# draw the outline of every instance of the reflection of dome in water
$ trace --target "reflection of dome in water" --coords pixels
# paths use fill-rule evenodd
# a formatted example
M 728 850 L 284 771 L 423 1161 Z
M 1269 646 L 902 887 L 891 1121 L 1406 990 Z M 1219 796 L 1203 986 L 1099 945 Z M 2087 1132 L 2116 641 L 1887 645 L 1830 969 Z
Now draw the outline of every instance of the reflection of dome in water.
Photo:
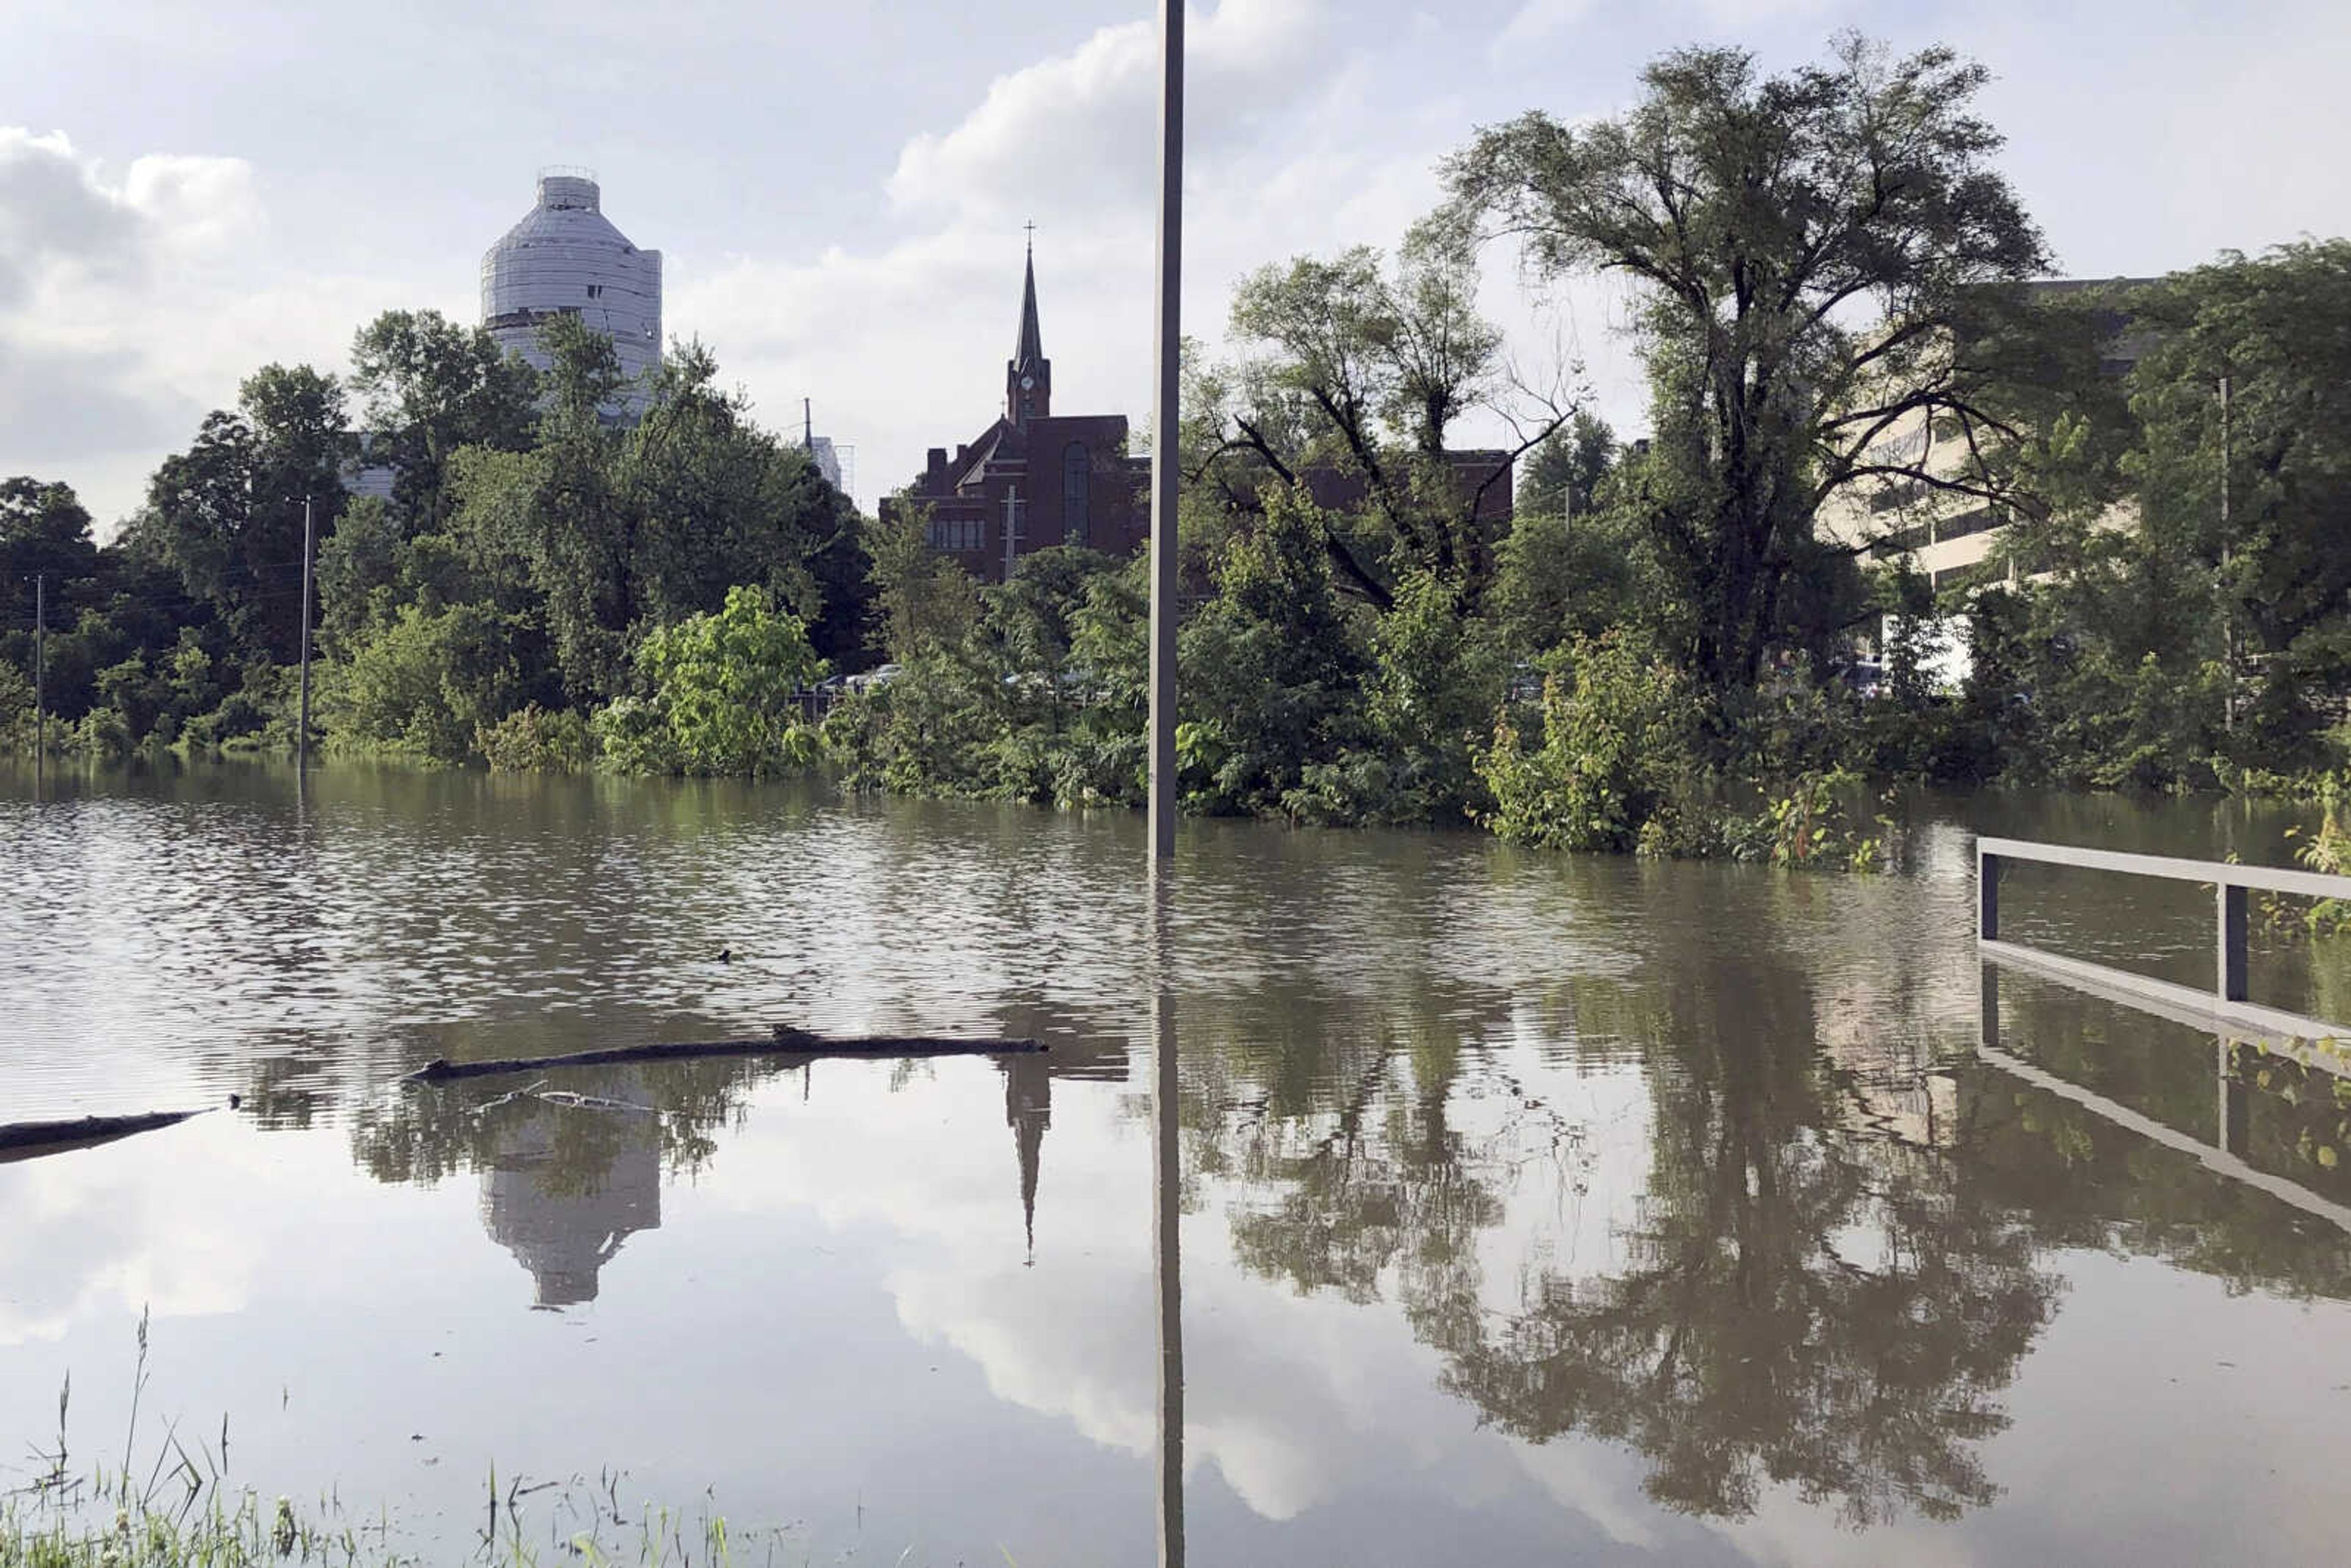
M 646 1114 L 597 1113 L 599 1144 L 617 1138 L 609 1162 L 585 1172 L 566 1170 L 557 1155 L 556 1135 L 563 1113 L 549 1110 L 504 1136 L 496 1163 L 483 1172 L 481 1215 L 490 1237 L 509 1249 L 534 1278 L 538 1308 L 561 1308 L 594 1300 L 599 1292 L 599 1272 L 628 1235 L 660 1225 L 660 1162 L 657 1119 Z

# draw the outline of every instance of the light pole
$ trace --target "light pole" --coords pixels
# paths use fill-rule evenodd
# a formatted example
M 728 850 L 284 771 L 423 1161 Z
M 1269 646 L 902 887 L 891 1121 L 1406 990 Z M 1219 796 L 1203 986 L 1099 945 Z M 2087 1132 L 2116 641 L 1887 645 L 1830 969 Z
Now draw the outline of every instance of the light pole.
M 1178 451 L 1177 432 L 1180 368 L 1180 291 L 1183 110 L 1184 0 L 1160 0 L 1162 80 L 1153 458 L 1150 538 L 1148 824 L 1154 873 L 1173 857 L 1176 824 L 1176 776 Z
M 299 707 L 298 742 L 298 773 L 307 769 L 308 751 L 311 727 L 310 692 L 310 650 L 313 588 L 314 531 L 312 497 L 306 496 L 304 512 L 304 557 L 302 564 L 302 596 L 299 637 Z
M 1186 1559 L 1183 1488 L 1184 1398 L 1180 1276 L 1180 1144 L 1175 1121 L 1178 1102 L 1172 968 L 1168 954 L 1171 887 L 1165 878 L 1175 845 L 1176 794 L 1178 440 L 1184 35 L 1185 0 L 1160 0 L 1162 89 L 1160 130 L 1159 192 L 1149 608 L 1148 918 L 1155 1030 L 1155 1154 L 1154 1222 L 1156 1257 L 1159 1440 L 1158 1558 L 1161 1568 L 1182 1568 Z

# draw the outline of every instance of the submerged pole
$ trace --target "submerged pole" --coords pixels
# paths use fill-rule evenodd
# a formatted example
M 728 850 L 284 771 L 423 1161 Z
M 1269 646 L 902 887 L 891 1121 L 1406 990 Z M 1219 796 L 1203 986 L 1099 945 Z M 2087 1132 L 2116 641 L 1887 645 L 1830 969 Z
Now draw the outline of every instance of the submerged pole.
M 39 773 L 46 750 L 46 714 L 45 693 L 46 661 L 45 573 L 36 573 L 35 699 L 36 717 L 36 772 Z
M 1162 72 L 1160 181 L 1150 538 L 1148 822 L 1154 866 L 1173 857 L 1176 821 L 1177 511 L 1179 461 L 1177 433 L 1180 373 L 1180 288 L 1183 110 L 1184 0 L 1160 0 Z
M 313 586 L 314 531 L 312 498 L 306 495 L 304 512 L 304 557 L 302 566 L 301 622 L 299 635 L 299 712 L 298 737 L 298 771 L 306 768 L 311 726 L 310 695 L 310 652 Z
M 1148 962 L 1153 1031 L 1153 1115 L 1155 1272 L 1158 1360 L 1157 1381 L 1159 1489 L 1157 1516 L 1160 1568 L 1182 1568 L 1185 1559 L 1184 1478 L 1185 1416 L 1180 1247 L 1181 1176 L 1178 1054 L 1173 976 L 1169 946 L 1169 886 L 1154 876 L 1149 893 Z

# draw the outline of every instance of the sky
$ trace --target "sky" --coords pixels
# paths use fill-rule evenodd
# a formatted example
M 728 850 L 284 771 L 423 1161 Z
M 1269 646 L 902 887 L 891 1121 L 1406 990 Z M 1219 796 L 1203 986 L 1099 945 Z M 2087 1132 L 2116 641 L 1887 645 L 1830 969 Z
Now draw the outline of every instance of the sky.
M 765 423 L 796 429 L 806 396 L 820 433 L 855 449 L 853 492 L 865 506 L 914 477 L 926 447 L 972 440 L 995 415 L 1016 325 L 1025 223 L 1034 222 L 1040 314 L 1059 413 L 1123 412 L 1147 426 L 1154 277 L 1155 24 L 1133 0 L 838 5 L 414 0 L 399 7 L 250 0 L 0 0 L 0 472 L 71 483 L 107 534 L 141 499 L 147 477 L 256 367 L 276 361 L 345 370 L 352 331 L 384 308 L 431 307 L 475 321 L 481 254 L 530 207 L 538 168 L 570 163 L 597 171 L 608 218 L 664 259 L 666 332 L 705 340 Z M 1817 59 L 1846 26 L 1907 48 L 1946 42 L 1995 73 L 1980 109 L 2010 139 L 2001 159 L 2069 277 L 2142 276 L 2351 227 L 2350 8 L 2332 0 L 2147 5 L 2114 0 L 1460 0 L 1441 8 L 1387 0 L 1214 0 L 1190 11 L 1183 317 L 1186 331 L 1217 348 L 1234 280 L 1261 263 L 1395 241 L 1441 194 L 1437 163 L 1483 126 L 1536 107 L 1572 120 L 1626 108 L 1644 61 L 1687 43 L 1738 44 L 1774 68 Z M 1625 434 L 1644 425 L 1642 386 L 1622 340 L 1630 297 L 1612 279 L 1536 282 L 1500 247 L 1487 254 L 1483 301 L 1530 380 L 1566 377 Z

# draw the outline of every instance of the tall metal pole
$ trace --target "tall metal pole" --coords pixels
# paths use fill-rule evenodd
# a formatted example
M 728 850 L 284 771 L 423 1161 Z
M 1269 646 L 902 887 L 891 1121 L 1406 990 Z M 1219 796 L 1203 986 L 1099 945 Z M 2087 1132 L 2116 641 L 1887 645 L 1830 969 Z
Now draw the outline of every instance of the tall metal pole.
M 1175 739 L 1176 696 L 1178 428 L 1180 367 L 1180 292 L 1183 117 L 1184 0 L 1160 0 L 1163 54 L 1158 246 L 1150 565 L 1149 744 L 1148 814 L 1152 863 L 1155 868 L 1172 858 L 1175 845 L 1176 771 Z
M 45 655 L 45 573 L 36 573 L 36 644 L 35 700 L 37 726 L 36 739 L 36 768 L 38 772 L 46 755 Z
M 307 768 L 307 758 L 311 726 L 310 699 L 310 653 L 313 579 L 314 535 L 312 499 L 306 495 L 304 513 L 304 558 L 302 565 L 302 599 L 299 640 L 299 727 L 298 734 L 298 771 Z

